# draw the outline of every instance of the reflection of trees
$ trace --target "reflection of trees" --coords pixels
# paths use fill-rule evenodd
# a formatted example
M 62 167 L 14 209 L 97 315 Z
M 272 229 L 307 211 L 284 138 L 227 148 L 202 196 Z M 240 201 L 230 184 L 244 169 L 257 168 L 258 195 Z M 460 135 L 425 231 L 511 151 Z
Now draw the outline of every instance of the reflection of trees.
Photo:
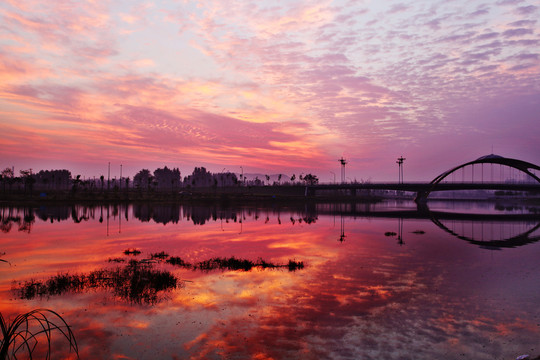
M 111 217 L 115 219 L 120 216 L 128 220 L 128 215 L 132 209 L 133 217 L 142 222 L 152 221 L 163 224 L 178 223 L 182 218 L 197 225 L 203 225 L 210 221 L 243 222 L 247 217 L 255 220 L 264 219 L 265 223 L 269 223 L 272 218 L 277 218 L 278 224 L 282 224 L 282 213 L 286 213 L 292 224 L 299 223 L 312 224 L 318 220 L 318 212 L 314 205 L 308 204 L 287 205 L 282 208 L 278 206 L 225 206 L 221 203 L 199 204 L 165 204 L 137 203 L 130 205 L 111 204 L 101 205 L 83 205 L 79 204 L 44 206 L 38 208 L 22 207 L 6 207 L 0 208 L 0 218 L 2 222 L 2 231 L 9 232 L 13 223 L 17 223 L 21 231 L 28 231 L 35 220 L 36 215 L 42 221 L 57 222 L 70 219 L 77 223 L 98 219 L 100 223 Z
M 158 302 L 160 292 L 170 290 L 182 286 L 181 281 L 168 271 L 154 269 L 152 263 L 130 260 L 125 266 L 112 269 L 102 269 L 93 271 L 87 274 L 60 274 L 52 277 L 46 281 L 26 281 L 16 290 L 20 298 L 29 300 L 38 297 L 53 296 L 73 292 L 80 292 L 97 289 L 112 290 L 115 296 L 133 303 L 144 304 L 154 304 Z
M 216 205 L 212 205 L 208 206 L 204 205 L 194 205 L 192 206 L 184 206 L 183 209 L 184 217 L 188 220 L 192 220 L 194 224 L 199 225 L 204 225 L 207 221 L 211 220 L 215 221 L 220 220 L 231 220 L 237 223 L 238 217 L 238 211 L 234 208 L 223 208 Z
M 133 204 L 133 216 L 143 222 L 147 222 L 152 219 L 157 223 L 161 223 L 166 224 L 170 222 L 178 223 L 180 216 L 180 208 L 178 204 L 158 205 L 147 204 Z
M 30 232 L 33 225 L 35 221 L 35 216 L 32 208 L 25 207 L 25 208 L 4 207 L 0 209 L 1 232 L 7 233 L 11 231 L 13 224 L 18 224 L 18 231 L 26 232 Z
M 55 221 L 61 221 L 69 219 L 71 214 L 70 208 L 66 206 L 52 206 L 48 207 L 40 207 L 35 210 L 36 216 L 40 219 L 44 221 L 49 221 L 52 223 Z

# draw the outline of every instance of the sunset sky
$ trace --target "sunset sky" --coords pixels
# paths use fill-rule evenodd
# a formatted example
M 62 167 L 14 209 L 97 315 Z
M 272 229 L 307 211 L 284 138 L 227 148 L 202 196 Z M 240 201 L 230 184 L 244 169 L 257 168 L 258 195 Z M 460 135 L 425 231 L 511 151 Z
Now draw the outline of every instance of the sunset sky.
M 430 180 L 448 168 L 492 152 L 540 165 L 540 0 L 312 1 L 211 0 L 189 1 L 48 1 L 3 0 L 0 4 L 0 168 L 15 166 L 16 176 L 21 169 L 68 169 L 84 176 L 106 175 L 109 161 L 116 177 L 122 163 L 125 176 L 132 176 L 141 168 L 179 167 L 185 177 L 198 165 L 217 173 L 223 171 L 272 174 L 315 173 L 325 183 L 340 173 L 338 159 L 343 155 L 349 162 L 346 176 L 352 180 L 398 181 L 397 157 L 405 156 L 405 180 Z

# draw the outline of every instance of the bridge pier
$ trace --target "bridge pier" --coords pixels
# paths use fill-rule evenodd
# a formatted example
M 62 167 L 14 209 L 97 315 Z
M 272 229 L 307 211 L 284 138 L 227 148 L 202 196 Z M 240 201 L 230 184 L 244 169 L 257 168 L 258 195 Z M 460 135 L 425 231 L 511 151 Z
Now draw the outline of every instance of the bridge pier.
M 427 196 L 428 194 L 424 191 L 418 191 L 416 196 L 414 200 L 415 203 L 419 205 L 425 205 L 427 202 Z

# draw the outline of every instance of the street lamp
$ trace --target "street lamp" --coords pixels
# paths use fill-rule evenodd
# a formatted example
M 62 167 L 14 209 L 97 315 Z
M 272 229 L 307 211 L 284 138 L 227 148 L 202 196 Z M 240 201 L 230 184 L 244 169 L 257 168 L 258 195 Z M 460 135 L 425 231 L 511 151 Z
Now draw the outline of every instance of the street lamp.
M 345 166 L 347 163 L 346 158 L 345 160 L 342 156 L 341 158 L 337 160 L 340 162 L 342 166 L 341 169 L 341 183 L 344 183 L 345 175 Z
M 406 159 L 401 156 L 401 157 L 397 159 L 396 163 L 398 164 L 398 183 L 403 183 L 403 163 Z

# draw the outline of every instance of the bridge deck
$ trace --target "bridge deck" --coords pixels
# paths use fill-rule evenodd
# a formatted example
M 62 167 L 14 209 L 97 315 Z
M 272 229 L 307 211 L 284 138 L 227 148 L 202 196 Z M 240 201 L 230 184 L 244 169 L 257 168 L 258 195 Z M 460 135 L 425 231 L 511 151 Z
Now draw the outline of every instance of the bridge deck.
M 430 183 L 366 183 L 360 184 L 354 183 L 332 184 L 322 184 L 307 186 L 311 191 L 327 190 L 392 190 L 416 192 L 431 191 L 470 190 L 495 190 L 518 191 L 540 191 L 540 184 L 530 183 L 493 183 L 489 182 L 481 183 L 441 183 L 434 185 Z

